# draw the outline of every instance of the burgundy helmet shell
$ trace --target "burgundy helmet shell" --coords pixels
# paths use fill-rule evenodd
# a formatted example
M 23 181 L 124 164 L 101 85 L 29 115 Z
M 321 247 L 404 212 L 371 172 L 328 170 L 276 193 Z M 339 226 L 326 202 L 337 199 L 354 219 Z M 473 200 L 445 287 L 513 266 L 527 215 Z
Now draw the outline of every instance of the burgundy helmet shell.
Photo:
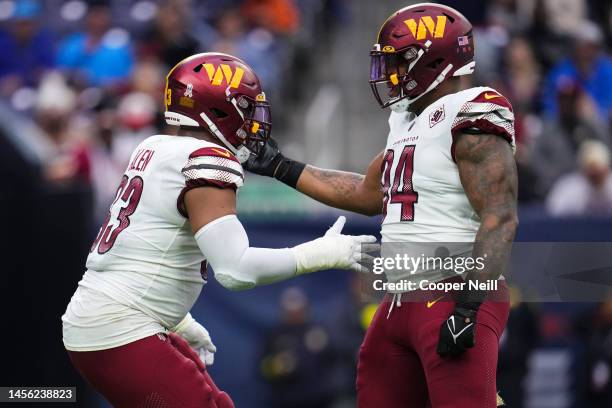
M 185 127 L 202 127 L 207 129 L 243 162 L 247 160 L 251 154 L 257 154 L 259 148 L 269 137 L 271 130 L 271 121 L 270 108 L 258 78 L 252 68 L 238 58 L 223 53 L 202 53 L 188 57 L 172 68 L 166 78 L 165 99 L 166 110 L 165 115 L 166 122 L 170 125 Z
M 403 110 L 410 104 L 437 87 L 441 83 L 451 77 L 473 73 L 475 65 L 474 58 L 474 44 L 471 24 L 461 13 L 447 6 L 431 3 L 420 3 L 402 9 L 396 12 L 387 19 L 380 29 L 377 40 L 371 52 L 370 82 L 374 95 L 383 109 L 403 100 Z

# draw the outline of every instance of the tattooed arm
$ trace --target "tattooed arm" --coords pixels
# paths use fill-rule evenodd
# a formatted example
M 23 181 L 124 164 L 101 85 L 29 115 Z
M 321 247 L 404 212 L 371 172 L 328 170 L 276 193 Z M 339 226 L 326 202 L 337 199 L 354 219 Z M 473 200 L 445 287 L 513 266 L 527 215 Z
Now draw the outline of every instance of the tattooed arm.
M 360 174 L 334 170 L 321 169 L 308 164 L 298 179 L 297 186 L 298 190 L 316 200 L 330 206 L 367 215 L 376 215 L 382 212 L 383 195 L 380 186 L 381 174 L 382 152 L 370 163 L 365 176 Z
M 372 160 L 365 175 L 343 171 L 322 169 L 293 160 L 283 155 L 274 139 L 270 139 L 263 145 L 257 155 L 251 157 L 243 166 L 252 173 L 275 178 L 291 187 L 324 204 L 334 207 L 367 215 L 376 215 L 382 213 L 383 194 L 380 187 L 382 156 L 382 152 Z
M 516 164 L 509 143 L 501 137 L 487 134 L 465 134 L 459 134 L 455 144 L 455 158 L 458 166 L 460 178 L 470 203 L 480 217 L 481 225 L 477 233 L 473 256 L 474 258 L 483 256 L 486 260 L 484 269 L 480 271 L 473 271 L 468 274 L 467 278 L 471 280 L 485 280 L 498 278 L 505 270 L 518 223 L 516 210 L 517 204 L 517 173 Z
M 382 153 L 375 157 L 369 166 L 365 175 L 335 170 L 321 169 L 295 161 L 284 156 L 273 139 L 269 139 L 256 156 L 251 157 L 243 166 L 251 172 L 265 176 L 273 177 L 318 201 L 330 206 L 367 215 L 376 215 L 382 212 L 383 195 L 380 187 L 381 175 Z
M 480 257 L 485 258 L 484 269 L 468 271 L 467 280 L 483 282 L 487 280 L 496 279 L 504 272 L 509 258 L 512 243 L 518 223 L 516 212 L 517 190 L 517 171 L 511 148 L 508 142 L 501 137 L 487 134 L 472 134 L 464 133 L 458 135 L 455 145 L 455 156 L 461 181 L 469 201 L 481 219 L 481 225 L 477 233 L 472 257 L 476 259 Z M 441 357 L 457 357 L 476 344 L 476 325 L 478 310 L 487 292 L 466 289 L 456 294 L 454 312 L 441 324 L 437 352 Z

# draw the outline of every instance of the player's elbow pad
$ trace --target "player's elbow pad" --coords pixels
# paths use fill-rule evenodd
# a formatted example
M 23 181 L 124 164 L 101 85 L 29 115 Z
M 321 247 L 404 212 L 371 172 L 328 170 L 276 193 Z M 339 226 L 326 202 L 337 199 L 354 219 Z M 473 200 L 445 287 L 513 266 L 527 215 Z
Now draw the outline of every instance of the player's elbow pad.
M 216 279 L 221 285 L 230 290 L 245 290 L 256 286 L 284 280 L 296 275 L 296 261 L 292 251 L 288 248 L 280 249 L 253 248 L 249 246 L 248 236 L 242 225 L 235 215 L 229 215 L 215 220 L 201 228 L 195 235 L 198 246 L 214 270 Z

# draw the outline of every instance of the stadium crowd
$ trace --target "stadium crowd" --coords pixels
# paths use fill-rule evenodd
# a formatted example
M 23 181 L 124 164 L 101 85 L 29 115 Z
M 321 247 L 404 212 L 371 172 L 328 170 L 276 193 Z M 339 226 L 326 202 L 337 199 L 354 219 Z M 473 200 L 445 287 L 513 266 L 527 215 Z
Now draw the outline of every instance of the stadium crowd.
M 240 56 L 259 73 L 271 100 L 280 99 L 280 84 L 287 72 L 304 71 L 303 59 L 315 42 L 312 34 L 321 19 L 333 21 L 337 4 L 333 1 L 308 0 L 296 2 L 290 0 L 206 1 L 191 2 L 185 0 L 155 1 L 55 1 L 18 0 L 0 2 L 0 46 L 3 52 L 0 62 L 0 92 L 3 101 L 0 110 L 7 115 L 16 114 L 29 119 L 39 138 L 34 142 L 41 156 L 45 176 L 51 185 L 76 181 L 90 183 L 95 193 L 97 219 L 103 217 L 132 149 L 146 137 L 164 129 L 162 97 L 165 73 L 179 61 L 195 53 L 212 50 Z M 279 102 L 276 114 L 283 108 Z
M 298 75 L 308 78 L 312 54 L 325 52 L 319 39 L 333 34 L 334 22 L 349 20 L 353 3 L 345 0 L 0 0 L 0 134 L 21 150 L 37 157 L 47 190 L 62 190 L 74 184 L 92 189 L 94 220 L 103 220 L 133 148 L 146 137 L 164 130 L 162 93 L 165 73 L 178 61 L 197 52 L 218 51 L 240 56 L 258 72 L 275 108 L 275 135 L 282 134 L 283 98 L 298 100 L 302 95 L 286 77 Z M 474 83 L 490 85 L 511 99 L 516 117 L 517 161 L 519 168 L 520 202 L 543 204 L 552 216 L 612 216 L 612 176 L 610 169 L 612 114 L 612 1 L 582 0 L 450 0 L 442 2 L 461 10 L 475 25 L 477 68 Z M 604 303 L 572 313 L 577 325 L 562 312 L 542 313 L 525 303 L 512 310 L 508 334 L 502 343 L 500 387 L 513 408 L 523 406 L 528 356 L 539 344 L 562 344 L 581 349 L 583 363 L 575 367 L 581 374 L 572 388 L 574 405 L 528 405 L 535 407 L 612 407 L 612 303 Z M 337 391 L 342 389 L 341 402 L 350 404 L 355 349 L 363 333 L 362 316 L 368 306 L 356 304 L 338 308 L 338 320 L 348 327 L 328 335 L 342 345 L 331 360 L 327 354 L 313 353 L 312 348 L 291 350 L 277 339 L 307 336 L 316 347 L 327 349 L 327 334 L 307 314 L 308 298 L 294 289 L 282 295 L 281 304 L 284 321 L 271 332 L 262 354 L 262 378 L 275 390 L 273 406 L 297 408 L 296 399 L 319 389 L 323 399 L 303 406 L 338 406 Z M 292 353 L 308 362 L 305 373 L 295 376 L 270 362 L 282 354 Z M 329 370 L 330 361 L 340 362 Z M 321 372 L 333 373 L 326 377 L 317 375 Z
M 609 175 L 612 107 L 612 61 L 609 56 L 611 26 L 610 21 L 611 3 L 603 1 L 551 1 L 501 0 L 487 3 L 478 11 L 473 5 L 467 6 L 474 14 L 471 21 L 481 21 L 476 30 L 477 46 L 476 82 L 492 85 L 512 101 L 516 117 L 517 157 L 520 174 L 520 197 L 521 202 L 546 201 L 548 212 L 559 215 L 612 214 L 612 179 Z M 578 200 L 563 200 L 567 196 L 578 197 Z
M 286 85 L 289 75 L 308 76 L 309 57 L 320 44 L 317 38 L 326 35 L 331 22 L 346 18 L 349 9 L 343 0 L 235 0 L 191 2 L 186 0 L 156 1 L 111 1 L 12 0 L 0 2 L 0 43 L 3 53 L 0 62 L 0 90 L 3 114 L 28 116 L 43 137 L 37 144 L 44 153 L 45 174 L 51 184 L 77 179 L 92 183 L 96 193 L 97 213 L 101 217 L 132 148 L 146 136 L 163 129 L 161 92 L 164 75 L 176 62 L 198 51 L 213 50 L 239 55 L 257 71 L 274 102 L 303 95 Z M 612 178 L 609 174 L 610 121 L 612 109 L 612 61 L 607 53 L 610 42 L 610 3 L 582 0 L 563 2 L 548 0 L 499 0 L 447 3 L 464 11 L 476 27 L 478 71 L 474 81 L 492 86 L 510 98 L 515 108 L 521 202 L 546 202 L 549 211 L 555 215 L 608 214 L 612 213 Z M 283 103 L 275 103 L 274 108 L 278 134 L 282 133 Z M 580 196 L 580 200 L 563 200 L 567 196 Z
M 114 176 L 120 174 L 133 147 L 148 135 L 163 129 L 161 92 L 165 72 L 178 61 L 198 51 L 213 50 L 238 55 L 257 70 L 273 101 L 302 94 L 280 86 L 290 74 L 307 75 L 308 53 L 317 46 L 322 20 L 328 22 L 344 18 L 348 9 L 341 1 L 305 0 L 235 0 L 190 2 L 185 0 L 161 1 L 52 1 L 21 0 L 0 2 L 2 56 L 0 60 L 0 90 L 4 112 L 16 111 L 33 119 L 46 144 L 46 175 L 50 182 L 63 182 L 77 178 L 93 183 L 101 215 L 114 191 Z M 515 109 L 518 148 L 517 157 L 521 172 L 520 201 L 545 201 L 552 214 L 609 214 L 612 210 L 612 178 L 608 172 L 612 99 L 612 61 L 607 53 L 610 39 L 609 2 L 565 1 L 562 13 L 557 1 L 500 0 L 457 5 L 475 23 L 477 43 L 477 83 L 489 84 L 510 98 Z M 282 124 L 282 103 L 276 103 L 274 111 Z M 573 201 L 562 200 L 567 195 L 583 197 Z

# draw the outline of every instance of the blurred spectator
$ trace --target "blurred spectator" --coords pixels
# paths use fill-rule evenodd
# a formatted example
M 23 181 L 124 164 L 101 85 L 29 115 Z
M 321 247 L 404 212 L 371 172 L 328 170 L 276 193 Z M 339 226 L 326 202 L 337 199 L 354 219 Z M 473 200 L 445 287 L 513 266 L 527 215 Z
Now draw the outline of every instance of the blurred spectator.
M 547 209 L 552 215 L 561 216 L 571 215 L 576 216 L 597 216 L 612 215 L 612 177 L 610 173 L 610 153 L 608 147 L 599 141 L 584 141 L 581 146 L 578 155 L 578 159 L 580 170 L 560 178 L 553 187 L 547 199 Z
M 492 0 L 487 9 L 487 19 L 490 24 L 503 27 L 512 33 L 523 32 L 528 26 L 530 22 L 528 14 L 530 10 L 525 5 L 525 1 L 517 0 Z
M 6 96 L 11 94 L 20 87 L 25 86 L 35 87 L 44 72 L 53 66 L 55 57 L 54 52 L 55 45 L 51 34 L 40 25 L 40 18 L 41 6 L 36 0 L 20 0 L 15 3 L 13 14 L 7 30 L 0 30 L 0 48 L 2 52 L 0 59 L 0 93 Z
M 149 96 L 159 103 L 161 107 L 164 107 L 163 100 L 160 96 L 163 92 L 165 84 L 165 77 L 166 71 L 156 59 L 145 59 L 137 64 L 133 69 L 131 81 L 131 89 L 136 92 L 140 92 L 148 94 Z
M 213 51 L 222 52 L 240 57 L 256 71 L 267 93 L 277 89 L 280 83 L 281 65 L 282 61 L 280 53 L 279 45 L 271 32 L 264 28 L 256 27 L 247 31 L 246 22 L 242 13 L 237 9 L 230 9 L 223 13 L 217 21 L 218 39 L 212 46 Z
M 565 77 L 574 79 L 595 102 L 602 120 L 608 121 L 612 112 L 612 66 L 612 60 L 602 52 L 603 35 L 600 29 L 594 22 L 584 21 L 575 26 L 575 32 L 573 40 L 573 55 L 565 59 L 555 66 L 549 74 L 543 89 L 543 105 L 545 113 L 551 118 L 559 114 L 556 89 L 559 79 Z
M 154 126 L 157 108 L 154 100 L 146 93 L 134 92 L 122 97 L 115 110 L 111 102 L 106 102 L 101 106 L 95 117 L 93 132 L 94 137 L 88 149 L 88 157 L 91 167 L 91 179 L 94 192 L 94 212 L 96 220 L 100 222 L 104 219 L 108 211 L 108 207 L 115 197 L 117 187 L 130 159 L 131 154 L 140 142 L 156 133 Z
M 532 201 L 539 198 L 535 183 L 536 176 L 533 169 L 530 165 L 531 147 L 535 132 L 540 124 L 540 120 L 535 114 L 539 106 L 539 88 L 541 76 L 539 66 L 529 42 L 524 37 L 514 37 L 504 51 L 501 84 L 497 88 L 512 101 L 515 117 L 515 136 L 517 148 L 515 156 L 517 162 L 519 179 L 519 198 L 520 202 Z
M 234 51 L 240 41 L 243 41 L 246 34 L 246 23 L 244 17 L 238 9 L 229 9 L 221 13 L 216 22 L 216 28 L 218 32 L 218 37 L 216 43 L 213 45 L 213 49 L 223 52 Z
M 35 107 L 35 118 L 38 124 L 46 133 L 50 140 L 55 144 L 59 146 L 67 141 L 67 129 L 69 125 L 70 117 L 77 105 L 77 97 L 75 93 L 66 83 L 61 74 L 54 72 L 47 75 L 43 78 L 39 87 Z
M 503 49 L 507 44 L 509 40 L 509 35 L 505 29 L 494 26 L 489 27 L 474 28 L 474 36 L 476 45 L 475 50 L 475 58 L 477 69 L 474 74 L 474 78 L 468 78 L 475 82 L 470 86 L 475 86 L 478 84 L 491 84 L 500 79 L 500 60 Z
M 544 72 L 548 72 L 552 66 L 562 59 L 567 57 L 568 46 L 571 42 L 571 37 L 569 33 L 563 32 L 559 32 L 554 22 L 550 17 L 550 3 L 546 0 L 527 0 L 525 1 L 534 3 L 530 20 L 531 24 L 524 34 L 530 41 Z
M 87 148 L 87 155 L 91 168 L 91 178 L 94 204 L 93 206 L 94 222 L 98 225 L 103 222 L 108 212 L 109 205 L 113 201 L 120 178 L 126 168 L 117 165 L 112 158 L 112 152 L 113 132 L 116 126 L 117 116 L 115 102 L 105 97 L 95 109 L 92 116 L 92 120 L 90 132 L 91 138 L 89 146 Z
M 77 95 L 65 82 L 61 74 L 55 72 L 49 74 L 42 79 L 35 107 L 35 119 L 37 124 L 52 143 L 56 150 L 49 163 L 46 163 L 45 175 L 47 179 L 55 183 L 64 183 L 74 181 L 88 181 L 89 175 L 89 164 L 79 145 L 79 141 L 72 138 L 70 130 L 73 123 L 73 112 L 77 106 Z
M 526 115 L 536 110 L 539 94 L 539 86 L 541 79 L 540 68 L 529 43 L 524 37 L 516 37 L 510 41 L 504 53 L 504 76 L 503 78 L 505 95 L 511 99 L 515 113 Z
M 249 22 L 253 25 L 268 29 L 274 33 L 287 35 L 295 33 L 299 27 L 299 11 L 293 0 L 245 0 L 243 7 L 243 12 Z
M 133 70 L 131 82 L 131 90 L 135 92 L 147 94 L 156 105 L 156 113 L 155 124 L 156 132 L 165 133 L 166 124 L 163 113 L 165 110 L 164 98 L 160 97 L 164 91 L 166 71 L 159 61 L 152 59 L 145 59 L 137 64 Z
M 475 56 L 478 68 L 475 73 L 478 83 L 489 83 L 500 80 L 499 75 L 504 75 L 503 69 L 513 55 L 507 52 L 507 48 L 512 37 L 524 35 L 530 27 L 533 11 L 529 5 L 530 1 L 514 0 L 494 0 L 480 5 L 482 13 L 486 16 L 485 25 L 475 25 L 474 33 L 477 45 Z M 478 2 L 469 2 L 471 8 L 478 7 Z
M 285 290 L 281 297 L 281 305 L 282 321 L 280 325 L 269 333 L 265 342 L 265 350 L 260 364 L 263 376 L 272 389 L 269 406 L 273 408 L 323 408 L 330 407 L 333 400 L 334 392 L 330 376 L 332 372 L 330 368 L 331 363 L 329 333 L 322 327 L 312 322 L 309 315 L 307 296 L 297 287 L 292 287 Z
M 199 42 L 190 34 L 189 11 L 185 2 L 167 0 L 158 8 L 155 24 L 143 38 L 140 51 L 141 57 L 154 57 L 162 62 L 168 69 L 172 67 L 182 60 L 198 52 L 199 48 Z
M 218 17 L 224 12 L 230 9 L 236 9 L 245 1 L 241 0 L 200 0 L 196 2 L 191 2 L 191 6 L 194 11 L 203 19 L 209 20 L 213 20 Z
M 132 69 L 133 63 L 132 49 L 130 35 L 127 31 L 119 28 L 111 28 L 111 12 L 109 7 L 108 0 L 96 0 L 89 3 L 84 31 L 72 34 L 61 43 L 58 53 L 58 65 L 75 73 L 78 79 L 93 85 L 109 85 L 127 79 Z
M 155 102 L 150 95 L 144 93 L 134 92 L 121 98 L 119 102 L 117 111 L 118 119 L 118 127 L 113 136 L 113 155 L 119 166 L 125 168 L 128 164 L 130 156 L 136 147 L 145 139 L 155 134 L 156 130 L 154 126 L 157 107 Z
M 540 132 L 535 140 L 530 161 L 538 177 L 537 188 L 541 194 L 546 194 L 558 177 L 566 173 L 573 171 L 577 168 L 576 155 L 578 148 L 583 141 L 591 139 L 600 140 L 609 146 L 609 136 L 607 127 L 598 121 L 597 115 L 593 114 L 594 110 L 593 103 L 589 96 L 585 94 L 577 83 L 570 79 L 562 77 L 558 79 L 558 88 L 552 92 L 557 96 L 557 104 L 560 114 L 555 118 L 545 118 Z
M 588 9 L 586 0 L 542 0 L 543 7 L 550 26 L 554 32 L 560 35 L 570 35 L 585 28 L 582 25 L 587 16 Z

